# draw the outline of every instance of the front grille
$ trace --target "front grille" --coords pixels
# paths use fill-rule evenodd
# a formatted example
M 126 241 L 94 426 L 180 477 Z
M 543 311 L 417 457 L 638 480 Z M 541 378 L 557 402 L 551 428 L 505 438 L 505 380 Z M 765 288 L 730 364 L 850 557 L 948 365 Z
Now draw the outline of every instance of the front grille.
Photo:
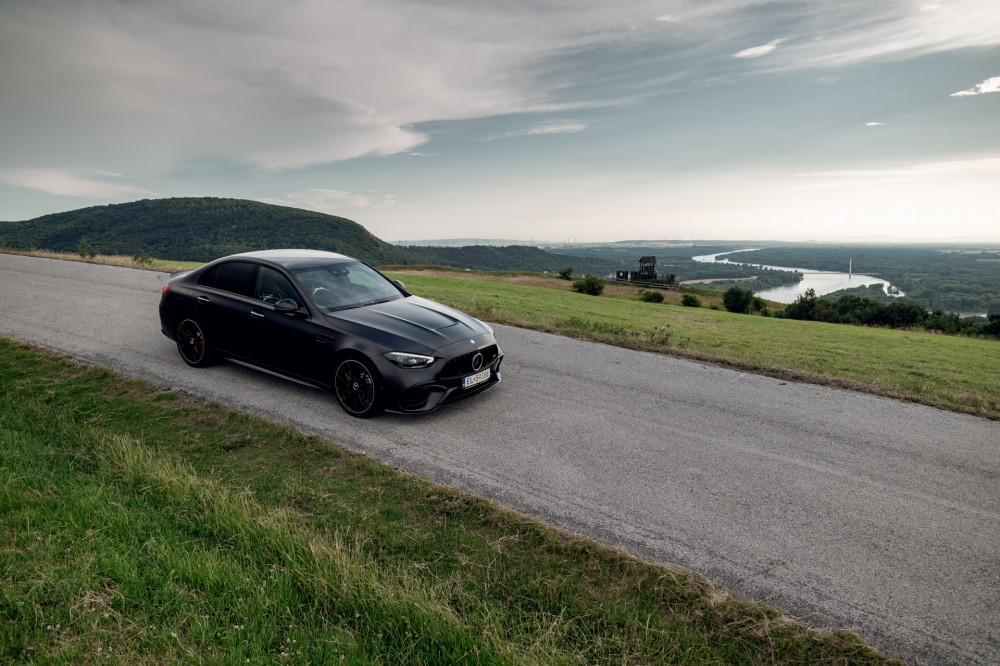
M 499 354 L 498 345 L 494 344 L 482 349 L 476 350 L 454 358 L 448 361 L 439 376 L 442 379 L 450 379 L 472 374 L 487 368 L 491 366 L 496 360 Z M 483 360 L 482 364 L 477 371 L 473 366 L 473 360 L 476 354 L 482 354 Z

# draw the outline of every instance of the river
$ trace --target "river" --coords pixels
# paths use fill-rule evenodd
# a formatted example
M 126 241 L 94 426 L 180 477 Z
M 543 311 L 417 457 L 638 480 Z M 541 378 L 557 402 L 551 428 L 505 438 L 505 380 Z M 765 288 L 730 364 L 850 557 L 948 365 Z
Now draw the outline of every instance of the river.
M 754 293 L 761 298 L 781 303 L 792 303 L 809 289 L 813 289 L 818 296 L 845 289 L 877 284 L 881 285 L 886 294 L 896 297 L 903 296 L 904 293 L 892 287 L 888 281 L 873 276 L 838 272 L 818 271 L 811 269 L 773 266 L 743 262 L 732 262 L 724 258 L 718 258 L 733 252 L 718 253 L 718 254 L 695 256 L 693 260 L 706 263 L 725 263 L 787 271 L 799 272 L 803 274 L 803 281 L 765 290 Z M 752 251 L 749 249 L 732 252 Z

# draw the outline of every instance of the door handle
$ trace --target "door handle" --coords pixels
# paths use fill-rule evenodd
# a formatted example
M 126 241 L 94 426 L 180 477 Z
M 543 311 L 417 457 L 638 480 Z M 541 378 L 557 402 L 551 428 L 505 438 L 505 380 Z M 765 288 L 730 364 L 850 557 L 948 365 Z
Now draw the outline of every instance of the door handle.
M 259 319 L 263 319 L 265 315 L 262 313 L 257 311 L 251 310 L 250 313 L 251 317 Z
M 196 300 L 197 300 L 197 302 L 202 304 L 206 304 L 210 302 L 210 299 L 206 297 L 202 296 L 198 296 Z

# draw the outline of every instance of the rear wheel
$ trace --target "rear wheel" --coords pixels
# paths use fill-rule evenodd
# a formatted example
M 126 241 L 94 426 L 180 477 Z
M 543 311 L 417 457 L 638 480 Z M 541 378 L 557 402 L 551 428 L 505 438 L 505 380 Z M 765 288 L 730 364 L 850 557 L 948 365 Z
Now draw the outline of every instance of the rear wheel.
M 384 395 L 379 374 L 366 359 L 351 356 L 340 360 L 335 368 L 334 389 L 338 402 L 347 413 L 355 417 L 364 418 L 380 414 L 384 409 Z
M 204 332 L 204 328 L 198 320 L 192 318 L 182 319 L 178 326 L 175 337 L 178 350 L 184 361 L 193 367 L 203 367 L 211 364 L 214 360 L 213 350 Z

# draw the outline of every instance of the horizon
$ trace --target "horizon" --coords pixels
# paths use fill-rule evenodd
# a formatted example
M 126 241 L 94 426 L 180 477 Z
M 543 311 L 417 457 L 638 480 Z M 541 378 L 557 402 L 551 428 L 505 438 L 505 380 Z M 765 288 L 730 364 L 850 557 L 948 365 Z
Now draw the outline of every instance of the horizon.
M 213 196 L 248 199 L 334 214 L 357 221 L 379 238 L 432 239 L 503 236 L 587 242 L 666 237 L 771 238 L 794 242 L 880 237 L 932 242 L 996 238 L 1000 189 L 1000 14 L 991 0 L 846 0 L 836 5 L 733 0 L 624 0 L 619 3 L 526 3 L 517 7 L 406 0 L 258 2 L 232 9 L 188 0 L 164 4 L 56 0 L 40 5 L 5 3 L 0 8 L 0 219 L 15 221 L 91 206 L 151 198 Z

